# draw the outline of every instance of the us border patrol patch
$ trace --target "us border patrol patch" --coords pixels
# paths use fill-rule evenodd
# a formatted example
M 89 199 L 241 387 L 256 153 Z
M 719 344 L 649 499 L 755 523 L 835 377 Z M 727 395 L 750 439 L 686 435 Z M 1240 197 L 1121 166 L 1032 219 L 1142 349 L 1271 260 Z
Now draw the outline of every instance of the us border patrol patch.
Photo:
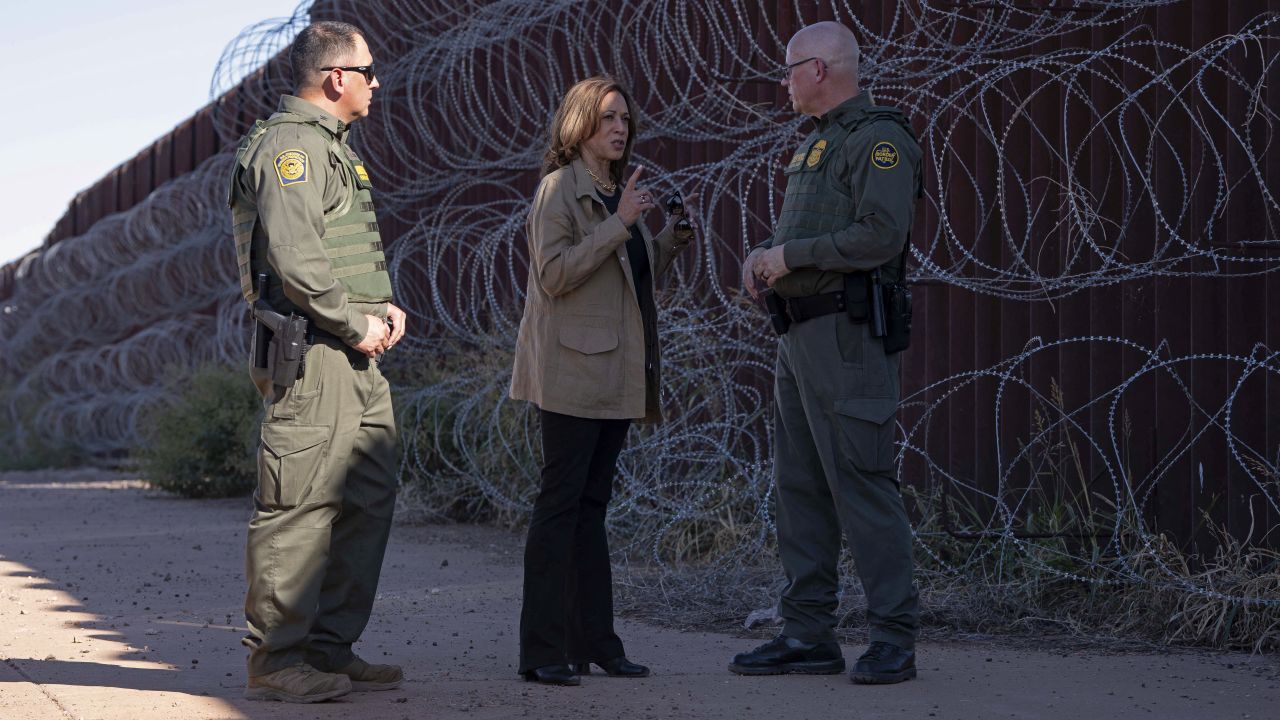
M 806 166 L 811 168 L 817 165 L 820 161 L 823 153 L 827 145 L 827 141 L 824 139 L 817 141 L 809 152 L 806 162 Z
M 896 167 L 899 161 L 899 154 L 894 145 L 886 141 L 881 141 L 873 147 L 871 155 L 872 164 L 878 169 L 887 170 Z
M 305 152 L 298 150 L 286 150 L 277 155 L 274 162 L 278 177 L 282 187 L 286 187 L 293 184 L 305 183 L 308 178 L 308 158 Z

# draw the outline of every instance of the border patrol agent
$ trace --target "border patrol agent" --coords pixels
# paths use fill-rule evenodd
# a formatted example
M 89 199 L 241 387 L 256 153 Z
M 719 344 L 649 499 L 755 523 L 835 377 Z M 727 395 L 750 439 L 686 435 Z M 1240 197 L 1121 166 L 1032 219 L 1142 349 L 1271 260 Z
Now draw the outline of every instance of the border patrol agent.
M 358 690 L 388 690 L 401 684 L 402 672 L 397 666 L 367 664 L 351 651 L 370 616 L 391 524 L 396 491 L 396 429 L 388 384 L 379 371 L 376 358 L 404 335 L 405 313 L 389 303 L 392 291 L 372 199 L 370 174 L 346 141 L 349 123 L 366 115 L 377 82 L 369 49 L 360 30 L 345 23 L 323 22 L 308 26 L 295 41 L 291 56 L 298 96 L 283 96 L 277 113 L 256 124 L 240 143 L 230 181 L 229 197 L 242 292 L 257 318 L 252 376 L 266 403 L 259 455 L 259 477 L 247 544 L 248 699 L 317 702 Z
M 785 623 L 781 635 L 751 652 L 737 655 L 729 669 L 740 674 L 839 673 L 846 666 L 834 634 L 838 584 L 837 567 L 843 528 L 867 597 L 870 649 L 858 660 L 851 678 L 859 683 L 893 683 L 915 677 L 914 646 L 918 623 L 917 594 L 913 583 L 912 536 L 894 470 L 894 419 L 900 398 L 898 343 L 884 329 L 886 300 L 900 311 L 887 320 L 900 341 L 910 312 L 884 290 L 901 286 L 908 235 L 921 182 L 922 153 L 902 113 L 876 106 L 858 88 L 857 41 L 847 28 L 831 21 L 805 27 L 790 40 L 783 82 L 797 111 L 815 117 L 815 126 L 784 168 L 788 186 L 774 236 L 751 251 L 744 263 L 744 282 L 754 296 L 763 290 L 780 336 L 776 366 L 775 469 L 779 553 L 788 581 L 778 608 Z

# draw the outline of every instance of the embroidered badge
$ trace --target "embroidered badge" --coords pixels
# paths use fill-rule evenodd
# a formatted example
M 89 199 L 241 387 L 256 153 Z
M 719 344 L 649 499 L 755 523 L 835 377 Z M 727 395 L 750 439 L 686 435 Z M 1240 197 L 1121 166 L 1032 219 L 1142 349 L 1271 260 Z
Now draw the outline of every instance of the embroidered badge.
M 872 163 L 876 168 L 884 170 L 891 169 L 897 165 L 899 161 L 899 154 L 895 147 L 890 143 L 886 141 L 882 141 L 873 146 L 871 157 Z
M 369 177 L 367 171 L 363 165 L 355 165 L 354 168 L 356 173 L 361 180 L 365 182 L 369 182 Z
M 277 155 L 274 163 L 281 186 L 303 183 L 307 182 L 308 160 L 306 153 L 300 150 L 286 150 Z
M 791 159 L 786 169 L 789 172 L 798 169 L 803 163 L 806 153 L 806 148 L 802 146 L 800 149 L 798 149 Z
M 823 152 L 827 145 L 827 141 L 824 139 L 816 142 L 811 149 L 806 160 L 807 167 L 812 168 L 816 166 L 820 162 Z

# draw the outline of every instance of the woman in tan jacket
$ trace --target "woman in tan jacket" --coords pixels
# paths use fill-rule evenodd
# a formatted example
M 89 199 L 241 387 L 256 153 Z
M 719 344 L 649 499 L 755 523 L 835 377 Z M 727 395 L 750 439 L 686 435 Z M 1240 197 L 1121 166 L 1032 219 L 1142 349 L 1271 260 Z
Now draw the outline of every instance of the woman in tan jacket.
M 600 76 L 578 82 L 568 91 L 555 116 L 541 180 L 527 222 L 530 265 L 525 307 L 517 342 L 510 397 L 535 403 L 539 408 L 544 462 L 526 546 L 519 671 L 528 681 L 575 686 L 594 662 L 613 677 L 646 677 L 648 668 L 628 661 L 613 627 L 612 583 L 604 519 L 617 458 L 632 420 L 658 420 L 659 353 L 652 281 L 666 270 L 674 255 L 693 232 L 676 217 L 654 238 L 641 217 L 656 206 L 650 191 L 639 184 L 640 168 L 622 183 L 636 134 L 635 110 L 627 91 L 612 78 Z

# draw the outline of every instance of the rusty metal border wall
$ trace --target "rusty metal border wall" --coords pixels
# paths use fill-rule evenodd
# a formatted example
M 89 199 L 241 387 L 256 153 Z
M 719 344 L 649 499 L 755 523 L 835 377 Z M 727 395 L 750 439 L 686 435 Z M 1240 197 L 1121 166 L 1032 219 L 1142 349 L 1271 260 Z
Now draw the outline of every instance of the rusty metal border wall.
M 1224 353 L 1248 355 L 1256 344 L 1280 348 L 1280 327 L 1269 312 L 1280 305 L 1280 276 L 1273 272 L 1250 277 L 1145 278 L 1095 287 L 1052 303 L 1029 303 L 991 297 L 942 283 L 917 283 L 916 339 L 903 364 L 904 392 L 924 387 L 930 380 L 992 365 L 1024 348 L 1033 340 L 1078 336 L 1127 337 L 1150 347 L 1167 342 L 1167 354 Z M 45 248 L 82 233 L 102 218 L 131 208 L 162 183 L 187 172 L 226 147 L 229 141 L 216 130 L 216 117 L 241 130 L 275 99 L 249 96 L 258 81 L 251 77 L 78 195 L 44 241 Z M 1280 522 L 1230 457 L 1224 441 L 1211 439 L 1164 468 L 1152 510 L 1156 527 L 1183 538 L 1205 538 L 1209 524 L 1222 524 L 1241 539 Z M 1151 8 L 1121 25 L 1085 31 L 1047 41 L 1051 47 L 1102 46 L 1136 27 L 1147 25 L 1158 37 L 1193 47 L 1233 30 L 1258 12 L 1280 10 L 1278 2 L 1186 2 Z M 996 438 L 1016 445 L 1017 433 L 1000 439 L 990 417 L 976 409 L 987 400 L 968 388 L 949 405 L 948 419 L 931 438 L 930 454 L 944 459 L 952 472 L 978 481 L 995 466 L 986 451 Z M 1173 398 L 1168 382 L 1154 377 L 1126 395 L 1124 413 L 1145 419 L 1151 437 L 1132 441 L 1129 460 L 1134 468 L 1148 468 L 1171 447 L 1182 441 L 1189 422 L 1187 403 Z M 1030 370 L 1035 382 L 1056 382 L 1066 403 L 1114 385 L 1135 370 L 1142 357 L 1085 356 L 1065 350 L 1038 360 Z M 1280 385 L 1270 377 L 1235 408 L 1234 429 L 1253 448 L 1280 447 Z M 803 4 L 776 4 L 769 10 L 753 4 L 746 10 L 756 31 L 770 24 L 785 38 L 802 24 L 830 17 L 829 7 L 798 17 L 792 13 Z M 649 154 L 672 168 L 728 152 L 730 147 L 714 143 L 672 143 Z M 1222 221 L 1226 239 L 1258 239 L 1268 231 L 1263 213 L 1245 208 Z M 1194 374 L 1190 393 L 1196 397 L 1219 397 L 1231 391 L 1227 372 L 1212 367 Z M 952 151 L 966 155 L 971 167 L 984 169 L 983 143 L 959 133 Z M 874 28 L 892 15 L 895 0 L 857 4 L 865 22 Z M 955 224 L 981 226 L 962 199 L 952 194 L 947 210 Z M 1070 239 L 1046 224 L 1046 262 L 1053 264 Z M 1192 159 L 1206 150 L 1187 127 L 1170 135 Z M 747 85 L 751 102 L 778 103 L 780 92 L 776 85 Z M 1054 159 L 1034 154 L 1040 146 L 1024 139 L 1030 152 L 1026 166 L 1052 176 Z M 1280 152 L 1265 153 L 1265 179 L 1269 187 L 1280 187 Z M 10 295 L 22 260 L 0 269 L 0 301 Z M 1273 68 L 1260 102 L 1280 108 L 1280 79 Z M 1159 230 L 1149 214 L 1127 230 L 1130 238 L 1154 237 Z M 916 237 L 929 235 L 937 223 L 936 208 L 923 204 Z M 1196 216 L 1212 212 L 1212 187 L 1198 187 L 1193 206 Z M 1060 107 L 1032 109 L 1052 139 Z M 1224 112 L 1244 123 L 1251 110 L 1241 98 L 1232 95 Z M 342 4 L 320 0 L 313 8 L 313 18 L 333 17 Z M 957 11 L 978 16 L 985 11 L 979 3 L 956 3 Z M 395 43 L 379 44 L 374 36 L 379 57 L 395 56 Z M 762 196 L 748 199 L 758 217 L 767 217 Z M 261 72 L 288 73 L 279 56 Z M 1273 256 L 1280 250 L 1256 245 L 1244 251 Z M 1104 423 L 1105 407 L 1089 411 L 1091 423 Z M 1271 58 L 1280 53 L 1273 40 L 1258 49 Z M 1105 173 L 1106 157 L 1089 158 L 1099 175 Z M 1001 252 L 998 241 L 984 246 L 997 263 Z M 1009 408 L 1031 419 L 1031 403 Z M 1086 457 L 1084 473 L 1092 479 L 1099 472 Z M 907 470 L 926 474 L 927 468 L 908 461 Z M 393 221 L 385 229 L 394 240 L 398 228 Z M 1100 85 L 1094 89 L 1103 95 L 1114 90 Z M 394 165 L 396 158 L 377 158 L 380 163 Z M 537 175 L 526 169 L 530 189 Z M 1186 226 L 1197 227 L 1197 217 L 1190 217 Z M 968 182 L 957 176 L 943 181 Z M 1008 82 L 1017 91 L 1017 76 Z

